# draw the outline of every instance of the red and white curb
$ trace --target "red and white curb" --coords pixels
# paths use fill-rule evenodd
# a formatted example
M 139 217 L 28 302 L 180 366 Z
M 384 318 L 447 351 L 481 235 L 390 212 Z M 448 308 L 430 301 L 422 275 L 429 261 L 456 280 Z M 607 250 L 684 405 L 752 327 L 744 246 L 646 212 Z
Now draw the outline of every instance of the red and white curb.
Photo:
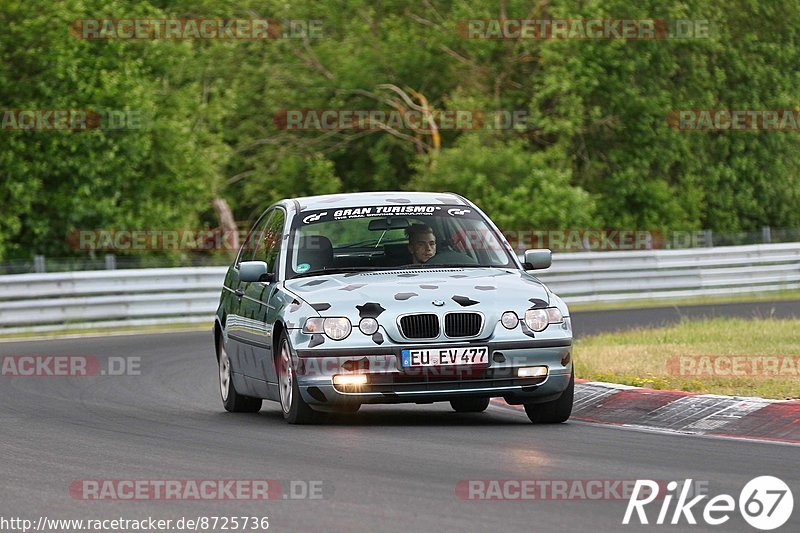
M 800 444 L 800 401 L 771 400 L 760 398 L 727 396 L 647 389 L 616 384 L 576 380 L 575 395 L 572 419 L 636 428 L 652 429 L 679 433 L 775 441 Z M 501 400 L 494 400 L 501 405 L 507 405 Z M 523 406 L 510 406 L 519 409 Z

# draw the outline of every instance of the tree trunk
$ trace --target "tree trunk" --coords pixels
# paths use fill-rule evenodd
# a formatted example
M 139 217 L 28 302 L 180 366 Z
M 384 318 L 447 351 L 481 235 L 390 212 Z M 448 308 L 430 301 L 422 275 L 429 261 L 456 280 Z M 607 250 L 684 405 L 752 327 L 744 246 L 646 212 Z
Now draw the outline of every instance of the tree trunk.
M 228 249 L 230 254 L 233 255 L 237 253 L 240 246 L 238 229 L 235 222 L 232 212 L 226 200 L 220 197 L 217 197 L 212 200 L 212 205 L 217 215 L 219 222 L 219 227 L 222 233 L 224 246 Z

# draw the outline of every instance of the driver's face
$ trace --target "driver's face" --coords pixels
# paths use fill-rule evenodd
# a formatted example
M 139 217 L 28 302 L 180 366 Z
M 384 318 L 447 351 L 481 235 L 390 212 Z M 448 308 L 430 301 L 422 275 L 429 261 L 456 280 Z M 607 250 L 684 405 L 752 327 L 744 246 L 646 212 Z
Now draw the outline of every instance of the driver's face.
M 413 241 L 409 245 L 409 249 L 412 255 L 415 264 L 425 263 L 436 254 L 436 239 L 433 233 L 424 233 L 416 236 Z

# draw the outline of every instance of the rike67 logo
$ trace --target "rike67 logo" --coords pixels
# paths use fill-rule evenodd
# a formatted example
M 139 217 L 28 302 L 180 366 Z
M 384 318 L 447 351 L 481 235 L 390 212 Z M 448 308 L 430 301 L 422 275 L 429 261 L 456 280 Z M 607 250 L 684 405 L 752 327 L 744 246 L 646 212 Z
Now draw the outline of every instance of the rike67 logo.
M 705 494 L 689 498 L 692 485 L 692 479 L 686 479 L 681 487 L 677 481 L 670 481 L 666 487 L 666 494 L 659 494 L 659 483 L 652 480 L 637 480 L 627 506 L 622 524 L 649 524 L 652 516 L 648 517 L 645 507 L 657 499 L 661 499 L 661 505 L 654 523 L 659 525 L 668 524 L 674 525 L 682 523 L 694 525 L 698 524 L 695 512 L 701 517 L 704 523 L 715 526 L 725 524 L 737 507 L 737 503 L 732 495 L 722 494 L 712 497 L 703 505 L 697 505 L 709 496 Z M 778 478 L 771 476 L 760 476 L 749 481 L 740 492 L 738 499 L 738 510 L 746 522 L 753 527 L 760 530 L 773 530 L 785 524 L 792 515 L 793 505 L 793 495 L 788 485 Z M 670 508 L 676 495 L 677 501 L 670 517 Z

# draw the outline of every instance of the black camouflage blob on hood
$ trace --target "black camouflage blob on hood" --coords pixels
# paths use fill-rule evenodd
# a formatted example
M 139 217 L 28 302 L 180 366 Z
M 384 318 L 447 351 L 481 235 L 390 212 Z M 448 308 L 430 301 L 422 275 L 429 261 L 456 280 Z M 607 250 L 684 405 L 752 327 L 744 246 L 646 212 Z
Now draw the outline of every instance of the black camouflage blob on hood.
M 369 302 L 362 305 L 357 305 L 356 308 L 359 312 L 360 318 L 376 318 L 387 309 L 381 307 L 380 303 L 373 302 Z
M 350 284 L 345 287 L 340 288 L 339 290 L 347 291 L 351 291 L 356 290 L 367 285 L 364 283 L 353 283 L 355 284 Z
M 546 301 L 536 298 L 532 298 L 528 300 L 533 304 L 533 309 L 545 308 L 549 305 Z
M 394 299 L 400 301 L 404 301 L 416 296 L 418 296 L 418 294 L 413 292 L 406 292 L 402 293 L 398 293 L 394 295 Z
M 459 304 L 463 307 L 466 307 L 478 304 L 479 302 L 464 296 L 456 295 L 452 297 L 452 300 Z

